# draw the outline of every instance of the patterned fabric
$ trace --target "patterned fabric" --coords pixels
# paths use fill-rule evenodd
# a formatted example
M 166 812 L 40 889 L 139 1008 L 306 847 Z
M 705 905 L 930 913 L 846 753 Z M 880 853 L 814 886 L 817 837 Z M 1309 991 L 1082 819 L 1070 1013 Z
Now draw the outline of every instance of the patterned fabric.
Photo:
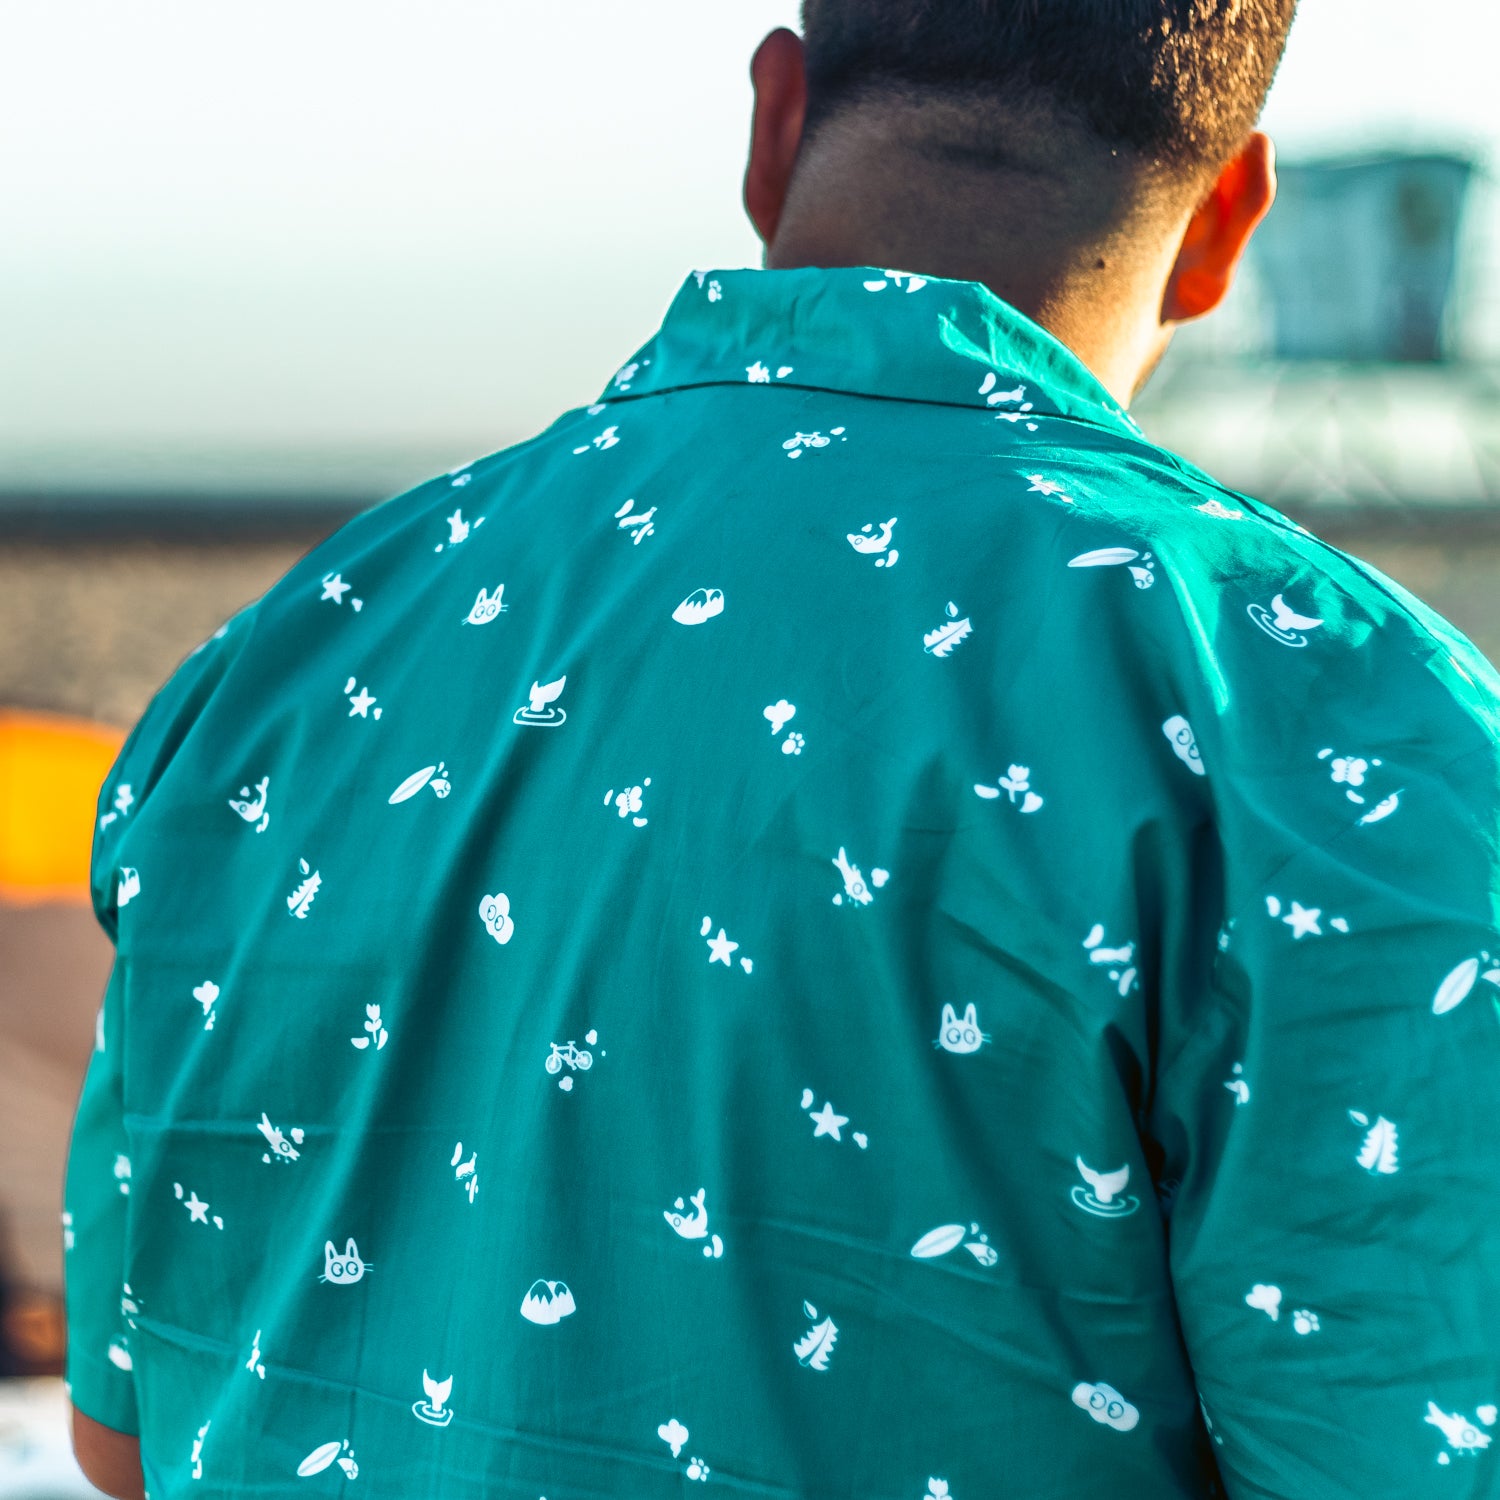
M 698 274 L 598 405 L 357 519 L 187 661 L 134 733 L 100 798 L 95 901 L 119 951 L 76 1132 L 66 1197 L 73 1400 L 98 1421 L 139 1434 L 152 1497 L 283 1494 L 577 1500 L 695 1493 L 833 1500 L 1497 1496 L 1500 1387 L 1500 679 L 1469 643 L 1385 578 L 1149 444 L 1068 351 L 978 286 L 868 270 Z

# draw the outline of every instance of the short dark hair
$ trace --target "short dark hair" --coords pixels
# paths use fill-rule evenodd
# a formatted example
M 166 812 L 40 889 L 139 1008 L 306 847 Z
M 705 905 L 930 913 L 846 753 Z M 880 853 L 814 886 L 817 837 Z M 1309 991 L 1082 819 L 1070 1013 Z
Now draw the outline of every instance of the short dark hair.
M 853 106 L 890 99 L 913 103 L 936 96 L 1027 121 L 1056 115 L 1082 126 L 1103 143 L 1174 171 L 1218 170 L 1239 148 L 1255 126 L 1279 64 L 1294 16 L 1297 0 L 803 0 L 809 93 L 808 133 Z

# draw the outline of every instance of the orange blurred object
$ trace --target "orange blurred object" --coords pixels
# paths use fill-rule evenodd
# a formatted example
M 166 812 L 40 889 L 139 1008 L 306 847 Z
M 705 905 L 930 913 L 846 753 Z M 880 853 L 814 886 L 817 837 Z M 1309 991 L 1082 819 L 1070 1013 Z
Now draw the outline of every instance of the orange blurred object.
M 0 709 L 0 900 L 19 906 L 55 902 L 87 903 L 89 899 L 89 866 L 98 791 L 123 743 L 124 735 L 113 728 L 67 717 Z

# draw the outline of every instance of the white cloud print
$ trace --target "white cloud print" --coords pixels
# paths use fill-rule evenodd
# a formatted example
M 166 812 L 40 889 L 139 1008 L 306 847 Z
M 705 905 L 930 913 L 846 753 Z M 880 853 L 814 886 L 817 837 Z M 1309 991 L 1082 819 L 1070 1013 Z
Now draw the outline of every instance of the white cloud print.
M 509 943 L 514 931 L 514 923 L 510 915 L 509 897 L 501 892 L 491 896 L 485 896 L 479 907 L 479 915 L 486 928 L 499 944 L 503 945 Z
M 1121 1432 L 1132 1431 L 1139 1422 L 1139 1411 L 1116 1390 L 1107 1384 L 1082 1382 L 1075 1387 L 1072 1393 L 1073 1403 L 1086 1411 L 1095 1421 Z

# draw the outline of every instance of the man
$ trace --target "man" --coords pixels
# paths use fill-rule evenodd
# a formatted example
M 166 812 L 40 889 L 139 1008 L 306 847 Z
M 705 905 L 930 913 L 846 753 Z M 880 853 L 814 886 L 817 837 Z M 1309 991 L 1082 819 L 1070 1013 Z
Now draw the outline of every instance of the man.
M 116 770 L 138 801 L 99 834 L 95 897 L 119 950 L 69 1170 L 72 1387 L 84 1464 L 117 1493 L 248 1495 L 655 1497 L 703 1480 L 734 1494 L 860 1500 L 1496 1496 L 1499 1387 L 1500 679 L 1465 640 L 1385 579 L 1151 445 L 1123 412 L 1181 322 L 1214 309 L 1274 191 L 1271 145 L 1252 129 L 1291 23 L 1292 0 L 810 1 L 803 40 L 779 31 L 760 48 L 747 198 L 772 270 L 697 274 L 598 406 L 360 518 L 188 661 L 137 729 Z

